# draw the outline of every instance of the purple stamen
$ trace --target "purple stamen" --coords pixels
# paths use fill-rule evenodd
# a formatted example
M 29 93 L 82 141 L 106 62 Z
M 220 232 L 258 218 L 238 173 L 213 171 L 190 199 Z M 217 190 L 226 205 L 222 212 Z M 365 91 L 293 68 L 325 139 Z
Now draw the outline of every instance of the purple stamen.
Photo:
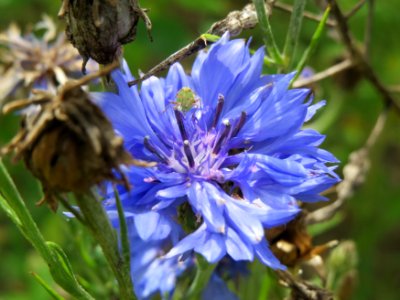
M 231 136 L 234 137 L 237 135 L 243 126 L 246 120 L 247 116 L 246 112 L 243 111 L 241 114 L 240 118 L 233 131 Z
M 192 169 L 194 167 L 195 163 L 194 164 L 194 159 L 190 148 L 190 144 L 188 140 L 184 140 L 183 145 L 184 143 L 184 151 L 189 163 L 189 165 Z
M 223 142 L 225 142 L 229 134 L 231 129 L 231 125 L 229 121 L 230 120 L 224 120 L 223 123 L 225 126 L 225 128 L 220 136 L 217 141 L 215 145 L 213 150 L 213 154 L 217 154 L 220 150 Z
M 187 134 L 185 128 L 183 119 L 184 117 L 181 111 L 174 109 L 175 116 L 177 121 L 178 125 L 182 138 L 183 142 L 184 141 L 188 139 Z
M 144 139 L 144 144 L 145 148 L 155 155 L 161 160 L 165 162 L 167 161 L 163 156 L 163 155 L 156 150 L 151 144 L 149 140 L 151 139 L 147 136 L 145 136 Z
M 222 111 L 224 103 L 224 96 L 221 94 L 219 94 L 218 97 L 218 102 L 217 104 L 215 116 L 212 124 L 212 128 L 215 128 L 217 124 L 217 123 Z

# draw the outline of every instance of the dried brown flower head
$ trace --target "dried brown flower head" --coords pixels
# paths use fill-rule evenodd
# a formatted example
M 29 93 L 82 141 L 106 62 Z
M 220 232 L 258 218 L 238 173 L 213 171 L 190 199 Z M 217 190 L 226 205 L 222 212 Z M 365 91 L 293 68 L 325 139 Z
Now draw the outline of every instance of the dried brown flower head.
M 80 86 L 101 75 L 107 74 L 111 69 L 117 67 L 115 65 L 106 67 L 102 71 L 84 77 L 77 81 L 69 81 L 60 87 L 56 95 L 40 90 L 35 90 L 33 99 L 15 101 L 5 106 L 3 110 L 6 113 L 13 110 L 27 107 L 24 123 L 18 133 L 10 143 L 0 151 L 3 154 L 15 151 L 15 159 L 23 158 L 27 166 L 31 171 L 42 183 L 45 196 L 40 203 L 47 202 L 54 211 L 57 207 L 57 202 L 54 196 L 58 193 L 67 192 L 85 193 L 92 186 L 106 180 L 122 183 L 129 187 L 120 168 L 120 164 L 133 164 L 147 167 L 149 164 L 132 158 L 124 149 L 122 138 L 115 135 L 112 125 L 97 106 L 89 98 L 89 96 Z
M 18 87 L 22 84 L 28 91 L 32 88 L 44 88 L 51 91 L 56 91 L 56 87 L 64 83 L 71 78 L 77 78 L 81 76 L 80 69 L 82 62 L 78 52 L 65 38 L 63 33 L 57 36 L 56 28 L 54 23 L 49 17 L 44 16 L 42 21 L 35 26 L 35 30 L 44 29 L 44 33 L 42 37 L 35 36 L 36 31 L 23 35 L 17 26 L 13 24 L 4 32 L 0 33 L 0 46 L 2 46 L 0 54 L 0 74 L 2 78 L 0 85 L 0 103 Z M 88 66 L 93 72 L 97 67 L 94 62 Z
M 136 36 L 136 29 L 139 19 L 142 18 L 145 22 L 147 29 L 151 30 L 151 22 L 144 10 L 139 7 L 138 0 L 106 0 L 102 1 L 98 0 L 89 1 L 83 0 L 63 0 L 62 6 L 59 13 L 59 17 L 63 18 L 66 23 L 66 34 L 71 43 L 77 48 L 83 59 L 82 71 L 85 72 L 85 65 L 88 59 L 92 58 L 100 64 L 108 64 L 119 59 L 122 50 L 121 46 L 134 40 Z
M 311 235 L 307 231 L 305 220 L 306 213 L 304 212 L 300 214 L 293 220 L 287 224 L 269 229 L 266 233 L 271 249 L 276 257 L 285 265 L 292 268 L 302 262 L 307 261 L 325 252 L 338 243 L 335 240 L 322 245 L 313 246 Z

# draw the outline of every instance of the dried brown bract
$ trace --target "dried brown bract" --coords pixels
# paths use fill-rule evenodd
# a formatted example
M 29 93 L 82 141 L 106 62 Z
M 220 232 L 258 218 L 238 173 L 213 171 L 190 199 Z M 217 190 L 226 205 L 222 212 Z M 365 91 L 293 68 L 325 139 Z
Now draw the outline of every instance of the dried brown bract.
M 23 158 L 27 166 L 31 171 L 42 183 L 45 196 L 38 204 L 45 202 L 55 211 L 57 207 L 57 202 L 54 196 L 58 193 L 67 192 L 86 193 L 92 185 L 108 180 L 125 184 L 126 188 L 130 188 L 120 168 L 120 164 L 132 164 L 144 166 L 150 165 L 144 162 L 135 160 L 124 150 L 122 138 L 115 135 L 112 125 L 97 106 L 89 99 L 89 95 L 82 89 L 81 85 L 101 75 L 106 74 L 116 67 L 115 64 L 106 68 L 96 74 L 88 75 L 78 81 L 69 81 L 60 87 L 58 93 L 54 95 L 44 91 L 36 90 L 33 99 L 15 101 L 5 106 L 3 110 L 5 113 L 17 109 L 26 108 L 26 114 L 23 124 L 18 133 L 10 143 L 0 151 L 3 154 L 15 151 L 15 159 Z
M 85 72 L 85 65 L 89 58 L 92 58 L 100 64 L 108 64 L 119 58 L 121 54 L 121 46 L 134 40 L 136 36 L 136 27 L 141 17 L 144 21 L 149 32 L 151 28 L 151 23 L 145 11 L 141 9 L 137 0 L 95 0 L 91 1 L 81 0 L 64 0 L 58 16 L 65 20 L 67 26 L 66 31 L 67 37 L 78 50 L 84 60 L 81 71 Z
M 312 237 L 308 234 L 305 221 L 306 213 L 301 213 L 297 218 L 285 225 L 284 225 L 267 230 L 267 239 L 269 240 L 271 249 L 277 258 L 285 265 L 292 268 L 302 262 L 307 261 L 325 252 L 338 243 L 335 241 L 329 242 L 325 244 L 316 246 L 312 245 Z

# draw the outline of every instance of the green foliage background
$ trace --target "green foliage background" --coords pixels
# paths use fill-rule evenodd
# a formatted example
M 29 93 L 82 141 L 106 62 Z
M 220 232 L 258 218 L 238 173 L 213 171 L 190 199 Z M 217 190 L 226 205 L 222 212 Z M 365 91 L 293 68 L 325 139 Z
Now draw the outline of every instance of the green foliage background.
M 398 299 L 398 288 L 400 284 L 400 172 L 399 116 L 392 112 L 384 131 L 372 153 L 372 166 L 365 183 L 349 201 L 344 208 L 344 218 L 340 224 L 317 239 L 317 243 L 337 239 L 355 239 L 359 254 L 359 279 L 357 291 L 352 299 Z M 204 0 L 200 1 L 186 0 L 141 0 L 141 6 L 151 9 L 149 13 L 153 23 L 153 44 L 148 39 L 142 22 L 139 27 L 137 41 L 125 48 L 125 56 L 132 70 L 146 71 L 167 56 L 193 40 L 214 22 L 224 17 L 229 11 L 242 8 L 247 2 L 243 0 Z M 346 73 L 323 81 L 317 87 L 317 98 L 327 99 L 328 103 L 315 125 L 327 135 L 324 147 L 333 153 L 345 164 L 350 153 L 363 145 L 382 107 L 382 100 L 367 81 L 358 81 L 355 74 Z M 45 264 L 2 211 L 0 214 L 0 299 L 48 299 L 48 295 L 30 274 L 32 270 L 52 282 Z M 396 0 L 376 1 L 371 52 L 373 65 L 382 81 L 388 85 L 400 85 L 400 41 L 398 37 L 400 1 Z M 77 250 L 78 237 L 71 235 L 71 225 L 59 212 L 56 216 L 45 207 L 36 207 L 34 203 L 40 198 L 40 187 L 20 163 L 11 165 L 11 173 L 46 238 L 58 242 L 64 247 L 75 266 L 79 266 L 80 260 Z M 0 0 L 0 30 L 5 30 L 10 22 L 15 22 L 24 28 L 37 22 L 44 13 L 56 17 L 61 1 L 47 0 Z M 316 71 L 321 71 L 343 58 L 344 48 L 328 37 L 334 33 L 328 29 L 309 65 Z M 290 14 L 275 10 L 271 21 L 278 43 L 282 48 Z M 0 145 L 4 145 L 18 129 L 18 119 L 13 116 L 0 116 Z M 350 25 L 355 37 L 362 41 L 364 31 L 366 12 L 365 7 L 351 19 Z M 317 25 L 313 22 L 304 19 L 300 47 L 304 49 Z M 254 36 L 252 45 L 255 49 L 262 44 L 259 29 L 243 33 L 243 37 Z M 355 4 L 357 0 L 342 0 L 338 3 L 346 10 Z M 315 1 L 308 1 L 308 9 L 316 11 Z M 183 63 L 189 67 L 190 58 Z

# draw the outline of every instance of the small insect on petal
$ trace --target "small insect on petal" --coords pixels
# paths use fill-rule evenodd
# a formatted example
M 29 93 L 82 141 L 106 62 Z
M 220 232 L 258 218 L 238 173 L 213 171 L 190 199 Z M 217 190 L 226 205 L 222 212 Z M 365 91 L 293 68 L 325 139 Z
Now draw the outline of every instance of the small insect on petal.
M 184 87 L 180 90 L 179 90 L 176 96 L 176 101 L 172 103 L 177 107 L 177 108 L 183 112 L 187 112 L 197 104 L 199 103 L 199 99 L 198 98 L 192 90 L 188 87 Z

